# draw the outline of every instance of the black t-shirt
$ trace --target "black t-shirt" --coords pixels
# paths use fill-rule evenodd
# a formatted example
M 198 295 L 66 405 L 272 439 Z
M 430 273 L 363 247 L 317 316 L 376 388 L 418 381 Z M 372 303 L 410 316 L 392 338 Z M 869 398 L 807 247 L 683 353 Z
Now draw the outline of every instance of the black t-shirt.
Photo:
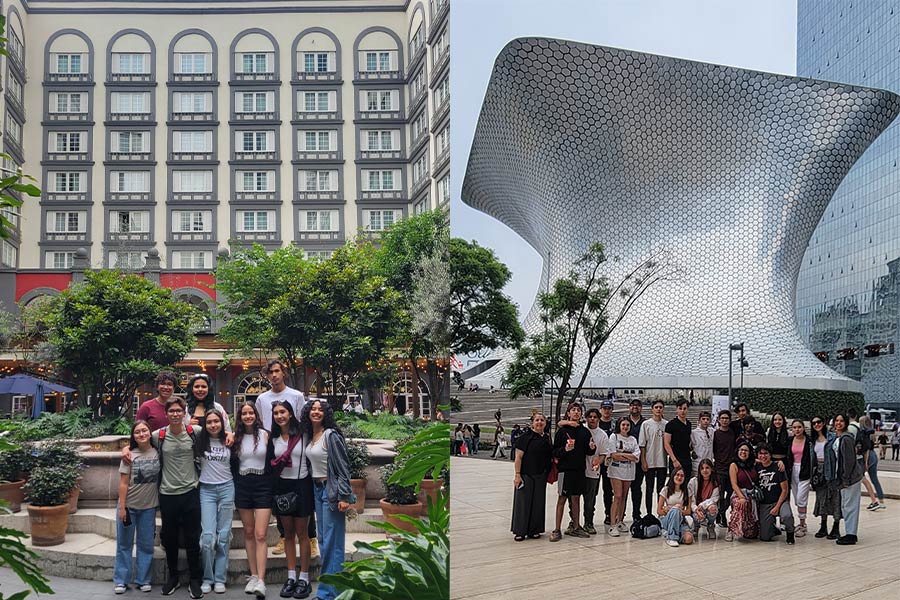
M 593 438 L 587 428 L 579 426 L 563 425 L 557 431 L 554 440 L 554 454 L 558 459 L 558 471 L 585 471 L 585 456 L 594 452 L 588 447 Z M 569 451 L 564 450 L 569 437 L 575 440 L 574 450 Z
M 684 424 L 677 418 L 668 421 L 666 425 L 665 432 L 671 435 L 671 445 L 673 452 L 683 466 L 691 464 L 691 424 L 688 419 Z
M 646 419 L 642 416 L 640 418 L 636 423 L 632 420 L 630 414 L 628 419 L 631 424 L 629 435 L 639 441 L 639 437 L 641 428 L 643 423 Z
M 768 467 L 764 467 L 761 463 L 757 465 L 757 471 L 759 475 L 758 485 L 763 489 L 763 495 L 762 504 L 776 504 L 781 494 L 781 482 L 786 481 L 785 474 L 778 469 L 777 463 L 773 461 Z
M 521 463 L 521 473 L 527 475 L 538 475 L 549 471 L 552 452 L 552 446 L 548 435 L 539 436 L 531 430 L 527 430 L 518 437 L 515 444 L 515 448 L 524 452 Z
M 611 420 L 607 422 L 600 419 L 598 422 L 598 427 L 604 431 L 608 437 L 612 433 L 613 427 L 615 423 L 615 420 Z

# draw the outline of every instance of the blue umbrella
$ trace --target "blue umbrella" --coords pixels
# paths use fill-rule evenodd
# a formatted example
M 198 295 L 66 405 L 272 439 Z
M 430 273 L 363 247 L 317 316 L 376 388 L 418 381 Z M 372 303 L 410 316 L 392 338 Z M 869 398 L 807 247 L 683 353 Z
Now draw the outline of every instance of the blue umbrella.
M 0 394 L 29 395 L 37 395 L 38 384 L 43 385 L 43 392 L 62 392 L 67 393 L 76 391 L 72 388 L 52 383 L 23 374 L 17 374 L 0 379 Z
M 45 409 L 46 407 L 44 399 L 44 382 L 39 380 L 34 396 L 34 400 L 31 418 L 37 419 Z

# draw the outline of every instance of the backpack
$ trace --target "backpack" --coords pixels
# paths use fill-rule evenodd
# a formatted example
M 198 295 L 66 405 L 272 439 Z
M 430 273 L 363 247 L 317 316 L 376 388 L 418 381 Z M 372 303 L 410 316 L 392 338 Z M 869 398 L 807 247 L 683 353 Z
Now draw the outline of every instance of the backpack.
M 157 451 L 160 465 L 160 475 L 157 480 L 158 486 L 161 485 L 163 462 L 163 454 L 162 449 L 165 438 L 167 427 L 164 427 L 159 430 L 159 439 L 157 447 Z M 191 439 L 193 445 L 196 449 L 197 438 L 192 426 L 186 424 L 185 429 Z M 194 465 L 198 476 L 198 478 L 201 470 L 199 457 L 195 453 L 194 460 Z
M 871 439 L 871 435 L 875 431 L 863 427 L 854 423 L 855 426 L 854 443 L 856 457 L 860 459 L 864 457 L 866 451 L 873 450 L 874 447 Z
M 661 523 L 657 517 L 651 514 L 648 514 L 633 522 L 630 530 L 632 538 L 639 539 L 648 539 L 658 537 L 661 532 Z

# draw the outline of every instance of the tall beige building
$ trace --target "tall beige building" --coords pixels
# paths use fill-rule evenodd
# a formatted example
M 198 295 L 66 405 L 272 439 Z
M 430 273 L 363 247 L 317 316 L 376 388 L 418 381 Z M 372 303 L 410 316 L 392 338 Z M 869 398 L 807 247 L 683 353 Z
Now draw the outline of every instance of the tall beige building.
M 125 268 L 159 273 L 159 280 L 193 302 L 212 304 L 207 280 L 218 253 L 234 242 L 275 247 L 296 243 L 312 256 L 325 256 L 362 230 L 372 235 L 410 214 L 447 205 L 449 196 L 449 0 L 233 0 L 215 1 L 5 0 L 1 9 L 6 16 L 9 57 L 2 58 L 3 151 L 13 158 L 3 166 L 35 175 L 43 192 L 41 199 L 26 199 L 21 211 L 7 213 L 18 226 L 12 238 L 0 241 L 0 302 L 28 301 L 64 288 L 82 265 Z

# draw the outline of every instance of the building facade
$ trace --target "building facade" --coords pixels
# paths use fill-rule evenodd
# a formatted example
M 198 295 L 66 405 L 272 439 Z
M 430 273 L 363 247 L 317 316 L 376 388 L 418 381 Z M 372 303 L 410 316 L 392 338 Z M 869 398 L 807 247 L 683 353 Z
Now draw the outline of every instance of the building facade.
M 0 61 L 2 93 L 4 168 L 34 175 L 44 194 L 7 213 L 16 226 L 11 238 L 0 241 L 0 299 L 6 311 L 64 289 L 84 268 L 115 268 L 149 274 L 186 301 L 211 309 L 215 301 L 211 275 L 218 255 L 233 245 L 258 243 L 270 249 L 296 243 L 311 257 L 325 257 L 361 232 L 370 237 L 410 214 L 447 207 L 449 196 L 449 0 L 362 0 L 348 5 L 340 0 L 254 0 L 239 2 L 106 1 L 3 0 L 9 55 Z M 188 360 L 207 361 L 211 358 L 199 348 Z M 236 394 L 240 377 L 227 385 Z
M 895 122 L 879 137 L 858 161 L 838 190 L 814 232 L 802 264 L 797 287 L 797 311 L 802 337 L 816 355 L 833 369 L 862 382 L 866 400 L 875 406 L 900 403 L 900 281 L 900 128 Z M 797 75 L 900 91 L 900 5 L 889 0 L 822 2 L 798 0 Z
M 859 385 L 818 361 L 798 336 L 794 304 L 797 273 L 812 232 L 852 164 L 900 112 L 900 97 L 883 90 L 771 74 L 554 39 L 524 38 L 511 41 L 497 58 L 480 115 L 462 188 L 462 200 L 508 225 L 544 256 L 543 290 L 565 275 L 590 244 L 602 241 L 610 258 L 603 271 L 613 288 L 627 278 L 645 259 L 666 260 L 674 269 L 642 294 L 596 355 L 585 388 L 718 389 L 729 387 L 729 346 L 742 342 L 750 364 L 743 372 L 746 387 L 858 391 Z M 479 379 L 501 379 L 508 355 Z M 544 328 L 533 308 L 525 327 L 534 334 Z M 588 351 L 581 346 L 575 360 L 584 365 Z M 620 310 L 614 295 L 609 314 Z

